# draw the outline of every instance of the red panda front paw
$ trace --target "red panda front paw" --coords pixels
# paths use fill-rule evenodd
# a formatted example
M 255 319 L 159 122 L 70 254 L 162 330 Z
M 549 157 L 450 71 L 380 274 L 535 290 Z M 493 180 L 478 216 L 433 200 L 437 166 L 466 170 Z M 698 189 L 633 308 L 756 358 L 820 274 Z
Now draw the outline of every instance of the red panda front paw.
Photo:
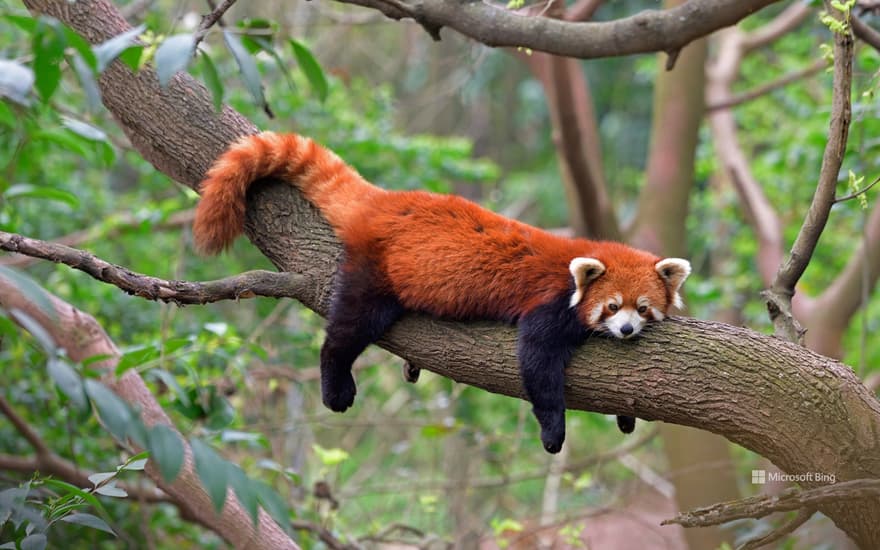
M 346 373 L 338 378 L 335 377 L 331 380 L 324 380 L 322 384 L 322 401 L 326 407 L 335 412 L 343 412 L 352 406 L 356 393 L 356 387 L 354 379 L 350 373 Z

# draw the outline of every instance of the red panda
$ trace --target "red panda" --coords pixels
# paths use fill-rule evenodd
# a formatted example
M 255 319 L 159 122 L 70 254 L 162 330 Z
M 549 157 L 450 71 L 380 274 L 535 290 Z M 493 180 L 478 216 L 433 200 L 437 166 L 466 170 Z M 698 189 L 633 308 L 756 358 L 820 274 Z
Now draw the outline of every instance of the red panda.
M 196 246 L 203 253 L 215 254 L 228 247 L 244 227 L 246 189 L 255 181 L 270 176 L 293 184 L 325 217 L 344 246 L 344 253 L 334 283 L 321 360 L 322 401 L 332 411 L 343 412 L 352 405 L 357 390 L 350 367 L 367 346 L 379 339 L 405 311 L 417 311 L 452 320 L 496 320 L 518 325 L 517 352 L 525 391 L 541 428 L 541 440 L 547 452 L 559 452 L 565 437 L 564 370 L 574 349 L 592 333 L 606 333 L 623 340 L 637 335 L 649 320 L 662 320 L 672 307 L 680 307 L 679 289 L 690 272 L 690 264 L 682 259 L 660 257 L 619 243 L 563 238 L 489 211 L 460 197 L 417 191 L 389 191 L 373 186 L 332 152 L 301 135 L 266 132 L 241 138 L 216 160 L 202 184 L 193 229 Z M 617 423 L 624 432 L 633 431 L 635 418 L 620 416 Z

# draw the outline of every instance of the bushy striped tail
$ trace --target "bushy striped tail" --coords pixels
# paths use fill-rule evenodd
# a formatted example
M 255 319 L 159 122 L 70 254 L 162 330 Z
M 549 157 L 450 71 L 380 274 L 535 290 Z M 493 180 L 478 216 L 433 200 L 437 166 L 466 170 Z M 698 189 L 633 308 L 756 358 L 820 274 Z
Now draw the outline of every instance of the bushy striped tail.
M 338 227 L 358 204 L 375 194 L 385 192 L 366 181 L 334 153 L 309 139 L 295 134 L 277 134 L 273 132 L 264 132 L 241 138 L 219 157 L 206 175 L 200 189 L 202 196 L 196 210 L 193 232 L 197 249 L 203 254 L 216 254 L 229 247 L 243 229 L 245 217 L 246 193 L 252 183 L 262 178 L 273 177 L 289 182 L 300 190 L 309 201 L 314 203 L 333 227 Z

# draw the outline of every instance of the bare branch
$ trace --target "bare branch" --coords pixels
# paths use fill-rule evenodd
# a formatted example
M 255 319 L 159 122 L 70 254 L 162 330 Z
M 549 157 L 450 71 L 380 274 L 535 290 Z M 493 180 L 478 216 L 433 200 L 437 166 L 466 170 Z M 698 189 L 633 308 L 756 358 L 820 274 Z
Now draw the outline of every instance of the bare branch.
M 707 111 L 712 111 L 726 109 L 754 100 L 795 82 L 813 75 L 823 70 L 828 66 L 828 62 L 824 59 L 820 59 L 808 66 L 799 70 L 791 72 L 763 85 L 759 86 L 752 90 L 738 94 L 711 104 L 707 105 Z
M 681 513 L 674 518 L 662 521 L 662 525 L 677 524 L 687 527 L 703 527 L 722 524 L 733 520 L 762 518 L 772 513 L 815 508 L 832 503 L 880 497 L 880 479 L 858 479 L 819 486 L 810 489 L 790 488 L 777 495 L 759 495 L 735 501 L 716 504 Z
M 880 33 L 857 16 L 851 14 L 850 22 L 851 22 L 853 31 L 856 37 L 868 44 L 876 50 L 880 50 Z
M 830 127 L 816 191 L 801 228 L 795 240 L 788 258 L 780 267 L 769 289 L 763 292 L 776 333 L 794 341 L 801 341 L 804 331 L 791 313 L 791 299 L 795 291 L 795 286 L 809 263 L 816 245 L 823 231 L 833 205 L 838 176 L 845 151 L 851 117 L 851 94 L 853 39 L 851 32 L 833 32 L 834 78 Z M 843 14 L 829 6 L 827 10 L 842 19 Z
M 452 2 L 445 0 L 424 0 L 407 2 L 403 0 L 336 0 L 378 10 L 392 19 L 410 18 L 429 29 L 451 28 L 468 37 L 492 47 L 523 47 L 567 57 L 590 58 L 617 56 L 653 52 L 673 52 L 681 49 L 694 40 L 731 25 L 778 0 L 692 0 L 670 10 L 647 10 L 629 17 L 609 22 L 573 22 L 544 17 L 525 17 L 502 6 L 481 1 L 467 0 Z
M 301 275 L 284 272 L 280 273 L 256 270 L 214 281 L 194 282 L 161 279 L 133 272 L 125 268 L 105 261 L 87 252 L 55 243 L 28 238 L 20 235 L 0 232 L 0 249 L 65 264 L 88 274 L 100 281 L 114 285 L 128 293 L 142 298 L 179 304 L 205 304 L 223 300 L 251 298 L 257 296 L 282 297 L 296 297 L 305 281 Z
M 20 416 L 12 408 L 5 398 L 0 395 L 0 413 L 7 417 L 15 428 L 28 442 L 38 454 L 46 454 L 51 453 L 51 451 L 36 431 Z

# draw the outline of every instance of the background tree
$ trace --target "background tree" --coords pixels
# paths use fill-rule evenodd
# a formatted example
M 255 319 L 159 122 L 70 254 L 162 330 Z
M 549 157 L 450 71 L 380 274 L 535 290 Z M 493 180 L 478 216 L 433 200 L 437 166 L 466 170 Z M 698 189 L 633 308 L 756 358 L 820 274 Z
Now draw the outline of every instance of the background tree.
M 629 75 L 654 75 L 653 63 L 628 62 L 626 102 L 615 109 L 597 93 L 599 130 L 585 108 L 588 97 L 577 63 L 564 59 L 516 54 L 525 60 L 545 90 L 570 205 L 588 205 L 601 211 L 571 216 L 576 230 L 593 235 L 619 235 L 660 253 L 683 245 L 686 224 L 699 229 L 689 236 L 688 250 L 701 270 L 691 286 L 691 306 L 702 317 L 733 309 L 757 328 L 766 323 L 759 301 L 749 298 L 761 286 L 745 266 L 758 257 L 764 284 L 783 297 L 800 276 L 775 275 L 783 257 L 782 225 L 796 233 L 813 187 L 792 185 L 822 173 L 813 211 L 828 214 L 846 141 L 850 27 L 871 39 L 858 18 L 825 8 L 848 23 L 814 23 L 814 29 L 833 28 L 835 32 L 793 34 L 795 22 L 815 13 L 801 5 L 753 17 L 746 31 L 724 31 L 717 57 L 710 62 L 708 96 L 713 142 L 713 156 L 696 140 L 701 113 L 700 70 L 706 46 L 692 41 L 774 2 L 692 2 L 604 23 L 574 23 L 596 12 L 591 1 L 528 18 L 485 4 L 466 4 L 453 12 L 445 2 L 420 3 L 418 10 L 402 3 L 371 5 L 390 17 L 411 16 L 435 36 L 443 25 L 493 45 L 522 46 L 552 53 L 585 57 L 665 50 L 674 73 L 659 73 L 653 110 L 654 130 L 644 165 L 632 151 L 638 132 L 617 134 L 626 144 L 602 156 L 624 182 L 645 169 L 645 184 L 607 187 L 597 163 L 599 134 L 613 134 L 615 116 L 641 102 Z M 298 510 L 311 510 L 313 522 L 295 524 L 330 544 L 341 544 L 336 535 L 354 532 L 363 539 L 441 531 L 438 523 L 407 516 L 418 528 L 394 532 L 365 526 L 391 524 L 412 503 L 428 518 L 445 504 L 454 529 L 449 535 L 466 544 L 490 523 L 498 537 L 512 540 L 518 524 L 504 518 L 536 518 L 535 498 L 544 498 L 542 522 L 563 518 L 554 530 L 571 541 L 581 536 L 576 504 L 581 494 L 601 498 L 602 489 L 584 470 L 600 457 L 583 462 L 555 462 L 532 485 L 507 483 L 512 473 L 533 471 L 544 455 L 528 445 L 534 429 L 524 419 L 527 407 L 438 380 L 403 388 L 384 369 L 358 375 L 365 394 L 390 392 L 387 399 L 363 405 L 363 417 L 404 430 L 394 412 L 423 410 L 406 438 L 311 415 L 315 411 L 306 374 L 293 375 L 275 365 L 289 361 L 313 364 L 315 318 L 264 301 L 252 310 L 241 304 L 229 306 L 236 316 L 236 327 L 198 319 L 203 312 L 165 310 L 159 319 L 145 302 L 123 300 L 112 289 L 92 290 L 96 286 L 61 269 L 42 271 L 48 287 L 70 300 L 87 298 L 106 310 L 99 316 L 132 344 L 141 344 L 146 360 L 129 359 L 181 415 L 184 432 L 204 434 L 216 442 L 234 439 L 236 448 L 225 449 L 244 469 L 259 472 L 259 464 L 278 477 L 269 478 Z M 873 487 L 877 402 L 845 367 L 778 341 L 699 320 L 665 323 L 632 347 L 592 342 L 571 368 L 570 403 L 606 413 L 630 412 L 718 433 L 757 452 L 789 473 L 825 472 L 851 484 L 831 493 L 798 493 L 792 509 L 821 510 L 864 548 L 875 544 Z M 192 203 L 132 157 L 112 163 L 113 148 L 105 144 L 116 139 L 59 114 L 53 67 L 67 66 L 90 90 L 87 50 L 61 27 L 10 14 L 21 36 L 32 38 L 34 89 L 47 101 L 23 111 L 5 106 L 3 123 L 13 130 L 7 141 L 6 225 L 17 233 L 50 237 L 90 225 L 84 204 L 104 205 L 108 214 L 120 197 L 138 197 L 136 204 L 159 205 L 97 226 L 83 238 L 115 234 L 118 237 L 94 244 L 98 256 L 164 278 L 202 279 L 239 271 L 235 264 L 264 265 L 245 245 L 212 274 L 204 263 L 187 262 L 176 229 L 187 216 L 167 217 Z M 446 190 L 448 184 L 495 180 L 495 168 L 469 159 L 462 141 L 389 137 L 388 93 L 370 91 L 355 75 L 340 73 L 346 87 L 334 80 L 323 110 L 299 94 L 285 92 L 285 101 L 268 103 L 279 119 L 321 139 L 373 180 Z M 158 169 L 188 186 L 196 186 L 206 167 L 234 136 L 253 131 L 255 127 L 229 108 L 217 115 L 209 96 L 184 74 L 172 78 L 166 90 L 148 68 L 131 77 L 130 69 L 117 60 L 99 75 L 100 97 L 135 149 Z M 223 295 L 292 295 L 320 314 L 339 247 L 319 219 L 286 187 L 269 186 L 253 195 L 248 236 L 276 266 L 300 274 L 279 290 L 262 279 L 223 283 L 239 284 Z M 402 321 L 382 344 L 416 366 L 509 396 L 520 394 L 512 352 L 512 330 L 426 321 L 416 316 Z M 869 261 L 854 259 L 847 265 L 837 250 L 855 250 L 851 258 L 874 258 L 869 215 L 865 220 L 855 201 L 841 203 L 832 214 L 864 227 L 865 240 L 854 239 L 845 228 L 825 233 L 838 237 L 826 251 L 818 249 L 814 260 L 837 269 L 806 276 L 806 288 L 827 288 L 841 318 L 823 319 L 813 310 L 819 331 L 844 326 L 867 297 L 876 277 Z M 735 135 L 729 114 L 731 105 L 743 102 L 729 92 L 739 64 L 746 80 L 771 81 L 766 58 L 747 66 L 748 53 L 763 53 L 774 38 L 784 42 L 765 55 L 785 68 L 791 62 L 803 62 L 820 37 L 834 42 L 834 104 L 827 138 L 828 115 L 815 106 L 831 104 L 830 75 L 799 71 L 804 92 L 788 90 L 742 105 L 750 156 Z M 382 499 L 384 516 L 351 513 L 352 503 L 376 499 L 362 483 L 397 467 L 422 472 L 432 463 L 430 447 L 447 444 L 448 485 L 422 485 L 417 498 Z M 258 41 L 276 29 L 256 19 L 242 27 L 246 36 L 239 48 L 233 32 L 223 33 L 233 59 L 215 68 L 203 51 L 194 65 L 217 100 L 222 74 L 240 73 L 259 106 L 264 100 L 247 53 L 278 52 Z M 183 289 L 178 283 L 139 279 L 79 255 L 66 261 L 143 297 L 198 303 L 221 295 L 218 285 Z M 106 4 L 29 3 L 31 11 L 55 15 L 95 45 L 121 34 L 125 22 Z M 58 148 L 73 148 L 90 161 L 75 174 L 97 172 L 96 183 L 66 192 L 35 159 L 56 158 Z M 503 207 L 533 203 L 543 180 L 554 173 L 531 166 L 508 164 Z M 187 59 L 192 36 L 164 40 L 141 38 L 166 45 L 154 54 L 160 77 Z M 590 434 L 579 445 L 599 446 L 618 437 L 594 416 L 573 416 L 570 432 Z M 856 117 L 860 145 L 847 157 L 857 175 L 870 170 L 870 117 Z M 61 260 L 66 251 L 6 234 L 3 248 Z M 13 366 L 39 362 L 8 326 L 13 344 L 3 347 Z M 298 86 L 321 84 L 300 47 L 287 50 L 303 64 Z M 737 233 L 736 204 L 743 205 L 761 239 Z M 611 453 L 644 479 L 652 479 L 639 461 L 631 459 L 632 444 Z M 873 353 L 865 336 L 870 319 L 850 332 L 862 341 L 848 361 Z M 289 72 L 270 56 L 260 65 L 266 83 Z M 857 50 L 855 60 L 869 78 L 877 55 L 869 47 Z M 237 388 L 229 402 L 240 404 L 238 420 L 229 417 L 223 388 Z M 738 192 L 739 204 L 715 179 L 727 173 Z M 819 238 L 821 227 L 805 225 L 798 243 Z M 783 214 L 778 199 L 799 194 L 803 200 Z M 222 41 L 206 35 L 206 47 L 215 59 Z M 470 499 L 461 486 L 487 487 L 485 494 Z M 246 405 L 262 394 L 262 401 L 278 409 L 257 410 Z M 352 453 L 308 447 L 313 436 L 324 446 L 338 446 Z M 344 27 L 351 15 L 333 10 L 327 15 Z M 22 416 L 19 429 L 41 417 L 34 409 Z M 116 166 L 108 188 L 99 164 Z M 177 257 L 176 266 L 157 265 L 148 258 Z M 787 106 L 781 113 L 756 102 L 772 100 Z M 496 158 L 540 158 L 504 150 Z M 251 319 L 248 337 L 238 337 L 239 323 Z M 230 103 L 244 109 L 253 100 L 230 96 Z M 53 412 L 72 410 L 62 395 Z M 526 120 L 541 137 L 544 121 Z M 486 462 L 462 464 L 459 459 L 486 456 Z M 90 465 L 110 456 L 96 448 Z M 130 185 L 130 173 L 145 173 L 135 188 Z M 794 301 L 794 315 L 804 320 L 800 298 Z M 827 480 L 801 484 L 818 492 Z M 243 435 L 233 428 L 267 425 Z M 812 513 L 799 512 L 789 531 Z M 216 487 L 211 479 L 200 478 L 210 494 Z M 857 113 L 872 110 L 869 102 L 858 104 Z M 255 464 L 253 456 L 281 459 Z M 334 517 L 333 532 L 319 525 Z M 11 181 L 37 181 L 29 186 L 12 186 Z M 482 149 L 494 141 L 475 136 Z M 317 474 L 302 460 L 318 461 Z M 806 121 L 792 113 L 818 113 Z M 481 522 L 465 521 L 480 509 Z M 492 77 L 491 66 L 473 74 Z M 639 3 L 615 7 L 636 12 Z M 528 169 L 527 186 L 516 170 Z M 756 462 L 740 458 L 740 470 Z M 319 433 L 303 432 L 318 421 Z M 487 14 L 500 24 L 486 27 Z M 271 497 L 263 496 L 263 507 L 271 507 Z

